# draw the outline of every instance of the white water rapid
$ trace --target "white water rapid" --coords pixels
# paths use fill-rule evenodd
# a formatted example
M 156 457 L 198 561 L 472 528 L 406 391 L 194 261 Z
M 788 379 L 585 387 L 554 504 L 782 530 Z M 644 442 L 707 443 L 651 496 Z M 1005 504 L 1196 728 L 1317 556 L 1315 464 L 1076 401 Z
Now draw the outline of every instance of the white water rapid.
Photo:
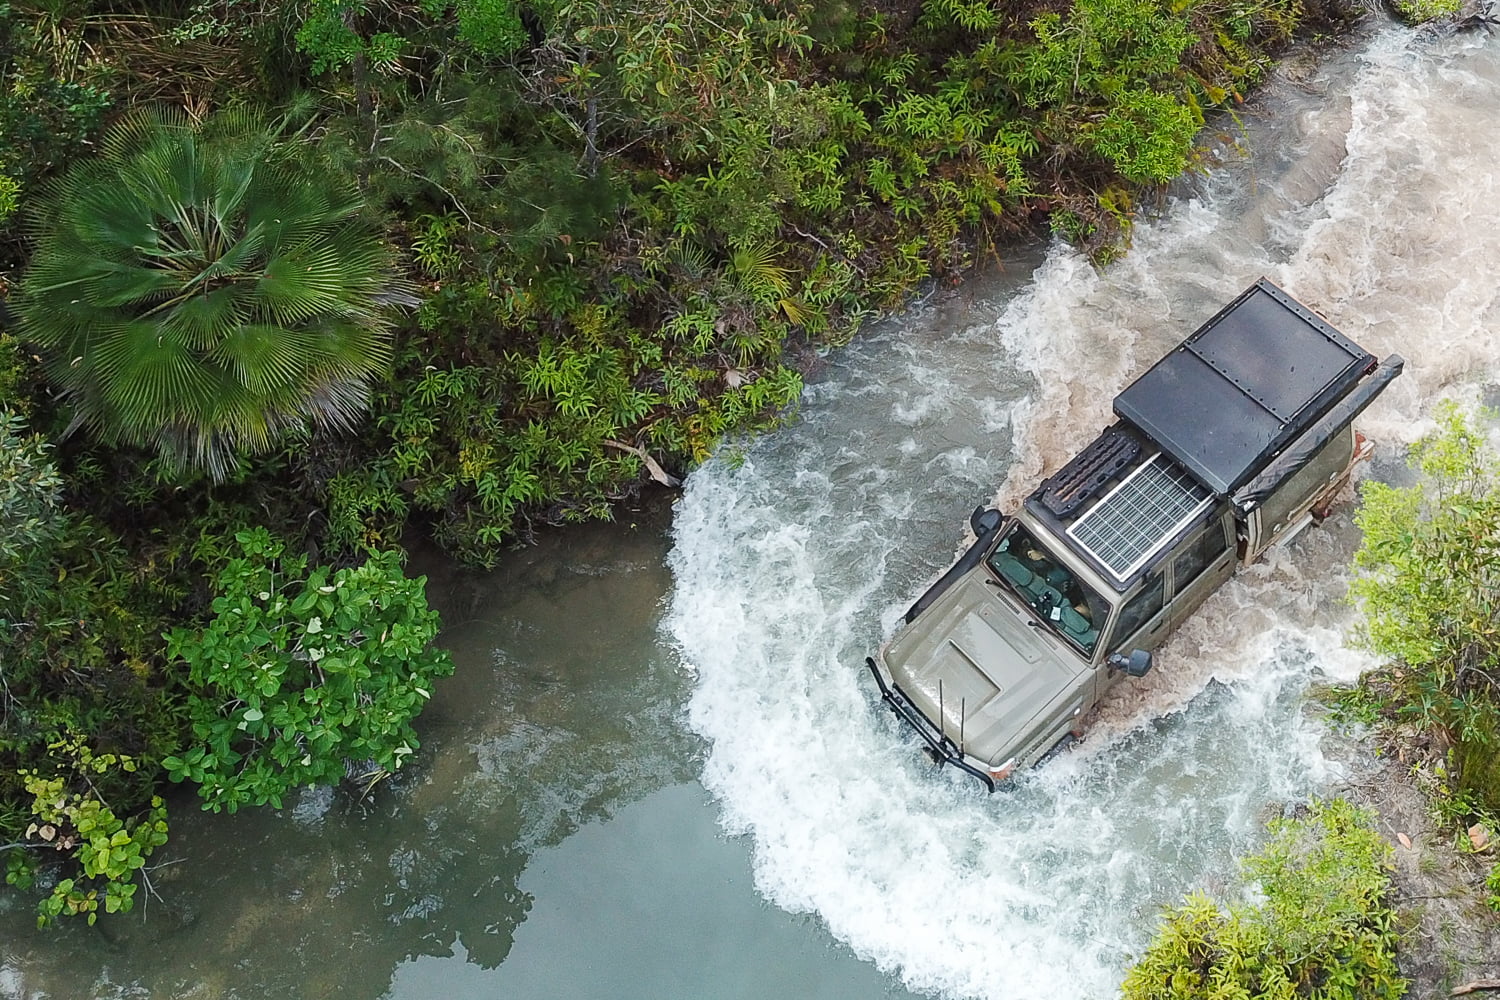
M 936 773 L 880 704 L 862 662 L 958 548 L 967 511 L 997 493 L 1008 505 L 1106 424 L 1115 392 L 1262 273 L 1313 306 L 1374 354 L 1403 353 L 1407 371 L 1360 422 L 1380 443 L 1375 473 L 1399 475 L 1402 445 L 1419 435 L 1438 397 L 1492 398 L 1500 364 L 1500 194 L 1500 39 L 1387 29 L 1317 66 L 1285 69 L 1243 114 L 1245 153 L 1221 145 L 1212 172 L 1179 192 L 1157 220 L 1138 226 L 1131 255 L 1100 274 L 1065 248 L 883 326 L 832 357 L 805 394 L 799 423 L 693 473 L 675 519 L 674 590 L 665 627 L 698 677 L 689 722 L 711 743 L 702 779 L 719 801 L 725 830 L 753 838 L 756 886 L 777 907 L 816 914 L 839 939 L 913 988 L 945 996 L 1007 999 L 1112 997 L 1126 963 L 1147 941 L 1161 907 L 1191 888 L 1227 889 L 1233 857 L 1255 842 L 1268 815 L 1327 786 L 1336 776 L 1319 748 L 1324 725 L 1303 708 L 1307 686 L 1319 678 L 1350 679 L 1366 662 L 1344 646 L 1351 615 L 1342 600 L 1353 539 L 1347 511 L 1234 580 L 1159 654 L 1155 671 L 1111 704 L 1085 743 L 992 797 L 950 769 Z

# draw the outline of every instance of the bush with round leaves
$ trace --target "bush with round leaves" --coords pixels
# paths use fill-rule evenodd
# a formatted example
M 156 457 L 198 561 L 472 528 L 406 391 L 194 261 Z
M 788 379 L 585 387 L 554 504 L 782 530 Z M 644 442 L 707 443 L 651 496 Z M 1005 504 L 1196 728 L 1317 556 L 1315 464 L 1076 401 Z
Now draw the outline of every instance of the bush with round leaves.
M 263 527 L 236 534 L 240 552 L 219 573 L 211 620 L 201 629 L 176 629 L 168 638 L 169 655 L 185 663 L 192 690 L 188 702 L 194 740 L 189 749 L 162 762 L 173 779 L 198 783 L 206 809 L 235 811 L 241 805 L 281 804 L 283 795 L 295 787 L 337 783 L 354 767 L 375 773 L 395 771 L 419 744 L 412 722 L 427 704 L 434 681 L 454 671 L 450 655 L 430 645 L 439 628 L 438 614 L 427 607 L 423 578 L 406 578 L 396 552 L 377 552 L 358 567 L 331 571 L 324 566 L 308 570 L 306 556 L 291 556 Z

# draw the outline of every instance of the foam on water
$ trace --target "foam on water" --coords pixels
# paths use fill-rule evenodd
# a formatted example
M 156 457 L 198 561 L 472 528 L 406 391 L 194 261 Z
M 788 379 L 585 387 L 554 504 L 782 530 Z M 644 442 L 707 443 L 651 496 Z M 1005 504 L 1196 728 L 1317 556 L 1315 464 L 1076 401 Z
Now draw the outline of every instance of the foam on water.
M 712 462 L 690 477 L 675 525 L 674 589 L 666 626 L 699 679 L 689 707 L 691 725 L 711 742 L 702 780 L 721 801 L 725 829 L 754 837 L 757 887 L 779 907 L 819 914 L 835 935 L 915 988 L 955 997 L 1111 997 L 1129 956 L 1147 940 L 1159 907 L 1193 886 L 1219 887 L 1268 814 L 1323 787 L 1332 777 L 1319 749 L 1322 726 L 1301 707 L 1312 677 L 1353 677 L 1365 662 L 1342 642 L 1350 615 L 1341 601 L 1353 534 L 1338 518 L 1235 578 L 1162 650 L 1154 673 L 1110 701 L 1086 742 L 997 795 L 984 796 L 951 771 L 934 772 L 879 704 L 861 660 L 892 632 L 903 608 L 950 558 L 965 511 L 995 493 L 1009 506 L 1108 422 L 1114 393 L 1259 274 L 1282 283 L 1375 353 L 1402 352 L 1409 368 L 1362 421 L 1383 440 L 1383 461 L 1419 432 L 1435 396 L 1472 395 L 1500 369 L 1496 273 L 1500 271 L 1500 206 L 1489 171 L 1500 113 L 1500 55 L 1481 40 L 1390 32 L 1248 113 L 1250 160 L 1225 151 L 1224 166 L 1138 231 L 1131 256 L 1102 274 L 1065 249 L 1054 249 L 1025 283 L 891 324 L 832 359 L 829 372 L 806 396 L 801 424 L 750 446 L 740 462 Z

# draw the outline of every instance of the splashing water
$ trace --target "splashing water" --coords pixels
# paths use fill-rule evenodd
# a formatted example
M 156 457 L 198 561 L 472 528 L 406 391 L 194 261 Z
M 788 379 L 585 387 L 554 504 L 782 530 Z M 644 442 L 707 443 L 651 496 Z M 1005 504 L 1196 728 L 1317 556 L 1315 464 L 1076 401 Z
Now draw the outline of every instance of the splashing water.
M 1319 747 L 1322 725 L 1302 712 L 1306 688 L 1316 677 L 1353 678 L 1366 662 L 1344 646 L 1351 616 L 1342 598 L 1354 536 L 1346 512 L 1236 577 L 1163 649 L 1149 678 L 1120 687 L 1083 745 L 989 797 L 951 771 L 934 772 L 879 703 L 861 663 L 953 554 L 966 510 L 996 494 L 1008 508 L 1109 422 L 1111 399 L 1126 383 L 1260 274 L 1269 275 L 1375 354 L 1403 353 L 1408 369 L 1360 421 L 1382 443 L 1377 462 L 1393 469 L 1439 395 L 1474 396 L 1500 371 L 1500 205 L 1491 171 L 1500 116 L 1500 50 L 1482 38 L 1385 31 L 1313 73 L 1288 70 L 1257 107 L 1242 112 L 1246 135 L 1210 151 L 1218 166 L 1137 231 L 1129 258 L 1102 273 L 1058 247 L 1030 272 L 982 279 L 974 299 L 904 316 L 832 359 L 827 374 L 806 393 L 799 425 L 750 446 L 740 462 L 713 461 L 691 477 L 677 515 L 668 631 L 699 678 L 689 706 L 690 724 L 712 743 L 702 779 L 720 801 L 725 829 L 754 837 L 757 888 L 779 907 L 817 913 L 837 937 L 914 988 L 957 998 L 1112 997 L 1124 967 L 1148 939 L 1160 907 L 1194 886 L 1222 889 L 1233 862 L 1282 803 L 1315 793 L 1333 778 Z

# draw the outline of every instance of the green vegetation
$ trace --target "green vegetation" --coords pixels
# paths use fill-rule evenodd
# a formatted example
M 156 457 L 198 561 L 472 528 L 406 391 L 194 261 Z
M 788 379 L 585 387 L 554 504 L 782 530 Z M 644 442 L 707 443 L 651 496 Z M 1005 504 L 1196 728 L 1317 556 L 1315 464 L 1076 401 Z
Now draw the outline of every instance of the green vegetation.
M 1414 445 L 1410 460 L 1419 480 L 1407 487 L 1368 483 L 1356 519 L 1365 536 L 1356 564 L 1365 572 L 1351 585 L 1351 595 L 1363 612 L 1365 639 L 1372 650 L 1397 662 L 1379 678 L 1383 702 L 1397 718 L 1411 720 L 1434 734 L 1438 756 L 1434 773 L 1455 779 L 1450 796 L 1454 818 L 1500 814 L 1500 583 L 1500 461 L 1478 421 L 1449 404 L 1438 409 L 1438 430 Z
M 71 169 L 48 188 L 34 217 L 38 238 L 19 298 L 20 334 L 47 351 L 49 376 L 67 395 L 78 418 L 108 444 L 136 444 L 156 451 L 169 474 L 190 467 L 223 478 L 241 452 L 262 453 L 288 433 L 312 425 L 349 430 L 363 415 L 370 381 L 389 361 L 390 303 L 408 299 L 373 228 L 358 219 L 361 203 L 352 187 L 312 163 L 296 164 L 291 144 L 278 142 L 286 123 L 269 129 L 244 113 L 227 114 L 195 128 L 178 114 L 157 111 L 132 115 L 103 135 L 100 155 Z
M 42 924 L 66 912 L 95 919 L 102 899 L 105 913 L 129 909 L 137 887 L 131 881 L 153 849 L 166 841 L 166 823 L 161 800 L 154 795 L 155 768 L 177 733 L 171 705 L 162 697 L 162 678 L 152 663 L 157 642 L 148 632 L 168 610 L 157 590 L 140 586 L 116 537 L 91 519 L 70 513 L 63 504 L 62 481 L 45 441 L 27 433 L 20 417 L 0 411 L 0 824 L 6 844 L 7 883 L 29 889 L 43 860 L 54 860 L 69 874 L 55 882 L 38 907 Z
M 400 540 L 419 530 L 466 563 L 492 565 L 535 525 L 604 516 L 649 478 L 668 483 L 730 435 L 776 426 L 802 389 L 798 360 L 852 336 L 864 320 L 931 282 L 952 282 L 1002 241 L 1051 227 L 1103 259 L 1125 243 L 1139 200 L 1196 163 L 1195 136 L 1213 108 L 1232 109 L 1299 25 L 1324 30 L 1342 15 L 1336 0 L 1073 0 L 1069 4 L 935 0 L 859 6 L 843 0 L 643 0 L 426 0 L 418 4 L 0 1 L 0 264 L 0 471 L 0 833 L 12 885 L 42 887 L 42 920 L 127 909 L 167 831 L 159 793 L 165 777 L 194 782 L 209 809 L 277 802 L 296 785 L 391 772 L 418 746 L 411 722 L 450 663 L 428 648 L 437 622 L 400 566 Z
M 1444 17 L 1451 17 L 1459 13 L 1463 5 L 1462 0 L 1393 0 L 1393 6 L 1398 14 L 1409 24 L 1416 25 Z
M 38 906 L 38 926 L 45 926 L 61 915 L 84 915 L 90 925 L 96 921 L 102 896 L 105 913 L 130 911 L 137 888 L 132 879 L 145 865 L 147 857 L 167 840 L 166 810 L 161 797 L 151 796 L 148 809 L 135 818 L 121 819 L 99 796 L 93 783 L 115 771 L 136 772 L 138 763 L 129 756 L 95 755 L 79 740 L 56 743 L 49 748 L 69 764 L 68 773 L 48 778 L 26 770 L 18 772 L 33 799 L 33 820 L 26 828 L 26 837 L 43 850 L 50 848 L 67 856 L 77 867 L 74 875 L 59 879 Z M 34 881 L 36 868 L 28 856 L 13 852 L 6 881 L 27 889 Z
M 1370 827 L 1370 817 L 1343 800 L 1314 804 L 1305 818 L 1273 820 L 1270 844 L 1243 862 L 1244 874 L 1258 887 L 1262 900 L 1221 908 L 1206 896 L 1196 893 L 1170 912 L 1145 953 L 1128 971 L 1121 991 L 1125 1000 L 1290 1000 L 1311 996 L 1331 1000 L 1397 1000 L 1407 988 L 1394 963 L 1397 937 L 1389 899 L 1390 846 Z
M 88 138 L 98 129 L 111 102 L 105 87 L 104 65 L 87 60 L 84 52 L 67 37 L 65 6 L 42 8 L 0 2 L 0 180 L 0 224 L 6 221 L 19 205 L 24 192 L 39 179 L 84 152 Z
M 427 648 L 437 632 L 437 614 L 427 609 L 423 578 L 405 578 L 396 552 L 379 553 L 353 569 L 307 571 L 306 557 L 289 557 L 264 528 L 236 534 L 240 553 L 219 574 L 211 618 L 203 630 L 176 629 L 168 639 L 168 655 L 185 663 L 191 690 L 187 704 L 193 732 L 189 750 L 161 762 L 173 779 L 197 782 L 206 808 L 235 810 L 243 804 L 280 806 L 284 793 L 298 787 L 339 782 L 350 763 L 360 762 L 369 778 L 397 769 L 419 743 L 410 723 L 427 701 L 433 681 L 454 671 L 447 653 Z

